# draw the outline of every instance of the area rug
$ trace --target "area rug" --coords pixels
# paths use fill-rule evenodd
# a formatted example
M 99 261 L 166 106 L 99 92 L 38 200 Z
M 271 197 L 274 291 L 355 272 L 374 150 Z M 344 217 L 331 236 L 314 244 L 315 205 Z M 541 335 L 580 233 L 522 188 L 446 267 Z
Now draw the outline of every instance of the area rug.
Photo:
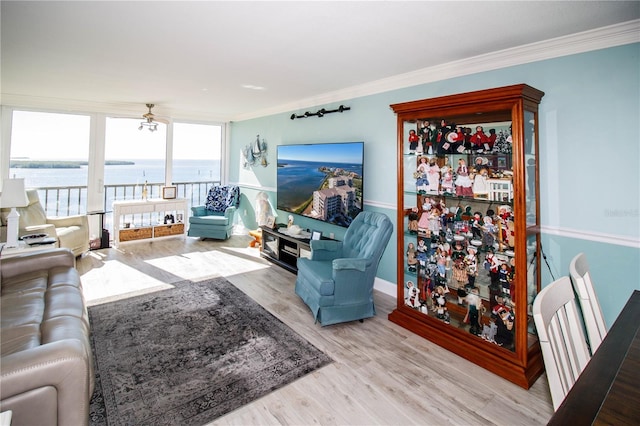
M 329 363 L 331 359 L 222 277 L 201 282 L 181 281 L 174 288 L 89 308 L 96 370 L 96 389 L 90 405 L 90 423 L 95 426 L 110 425 L 202 425 L 275 390 Z

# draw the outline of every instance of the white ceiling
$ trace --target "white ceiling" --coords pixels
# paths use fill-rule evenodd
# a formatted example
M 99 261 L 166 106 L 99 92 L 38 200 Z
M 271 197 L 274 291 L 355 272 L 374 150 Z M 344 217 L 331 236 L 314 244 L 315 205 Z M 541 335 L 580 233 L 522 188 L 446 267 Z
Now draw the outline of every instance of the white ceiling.
M 157 105 L 154 112 L 175 117 L 204 117 L 224 121 L 281 108 L 285 111 L 310 105 L 322 95 L 472 57 L 632 20 L 640 18 L 640 1 L 519 1 L 505 2 L 483 1 L 300 1 L 290 2 L 156 1 L 61 2 L 5 1 L 1 3 L 1 76 L 3 104 L 8 100 L 37 103 L 45 100 L 120 107 L 124 111 L 146 112 L 145 103 L 151 102 Z

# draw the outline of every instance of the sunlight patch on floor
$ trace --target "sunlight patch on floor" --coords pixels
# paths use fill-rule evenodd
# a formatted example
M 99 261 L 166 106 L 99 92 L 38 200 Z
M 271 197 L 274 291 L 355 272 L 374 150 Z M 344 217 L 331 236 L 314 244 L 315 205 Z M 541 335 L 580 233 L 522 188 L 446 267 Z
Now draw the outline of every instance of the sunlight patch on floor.
M 145 263 L 170 273 L 183 279 L 196 281 L 205 277 L 218 276 L 228 276 L 236 274 L 261 270 L 270 267 L 260 261 L 255 254 L 256 250 L 243 248 L 231 247 L 226 247 L 206 252 L 193 252 L 146 260 Z
M 109 260 L 104 262 L 100 268 L 95 268 L 82 275 L 81 277 L 85 299 L 89 306 L 116 300 L 123 298 L 165 289 L 173 288 L 173 286 L 142 272 L 135 269 L 117 260 Z

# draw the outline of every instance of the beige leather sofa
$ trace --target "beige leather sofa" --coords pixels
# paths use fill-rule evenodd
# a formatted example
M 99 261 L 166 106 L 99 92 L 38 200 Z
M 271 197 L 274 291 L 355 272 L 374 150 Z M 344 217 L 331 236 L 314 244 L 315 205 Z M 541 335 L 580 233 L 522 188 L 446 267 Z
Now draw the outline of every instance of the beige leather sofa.
M 0 257 L 1 316 L 0 340 L 1 344 L 0 373 L 0 411 L 12 410 L 12 426 L 27 425 L 87 425 L 89 420 L 89 403 L 94 387 L 93 360 L 89 337 L 90 327 L 79 274 L 75 268 L 75 256 L 69 249 L 51 249 L 39 252 L 29 252 L 5 259 Z
M 86 215 L 78 215 L 63 217 L 46 217 L 45 211 L 40 202 L 37 190 L 31 189 L 26 191 L 29 202 L 28 206 L 15 209 L 20 213 L 19 224 L 19 236 L 37 233 L 47 233 L 50 237 L 57 238 L 59 247 L 68 248 L 73 252 L 75 256 L 80 256 L 89 250 L 89 230 L 88 219 Z M 6 218 L 11 209 L 1 209 L 0 220 L 2 224 L 0 231 L 0 241 L 6 241 Z

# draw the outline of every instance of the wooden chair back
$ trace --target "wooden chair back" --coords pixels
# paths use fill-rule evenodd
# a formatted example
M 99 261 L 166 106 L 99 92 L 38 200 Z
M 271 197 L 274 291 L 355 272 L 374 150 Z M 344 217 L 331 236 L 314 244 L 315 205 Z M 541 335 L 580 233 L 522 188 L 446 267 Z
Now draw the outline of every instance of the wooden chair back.
M 542 352 L 553 403 L 554 411 L 558 408 L 590 359 L 590 354 L 583 328 L 582 320 L 570 278 L 566 276 L 555 281 L 543 288 L 534 300 L 533 307 L 533 315 Z

